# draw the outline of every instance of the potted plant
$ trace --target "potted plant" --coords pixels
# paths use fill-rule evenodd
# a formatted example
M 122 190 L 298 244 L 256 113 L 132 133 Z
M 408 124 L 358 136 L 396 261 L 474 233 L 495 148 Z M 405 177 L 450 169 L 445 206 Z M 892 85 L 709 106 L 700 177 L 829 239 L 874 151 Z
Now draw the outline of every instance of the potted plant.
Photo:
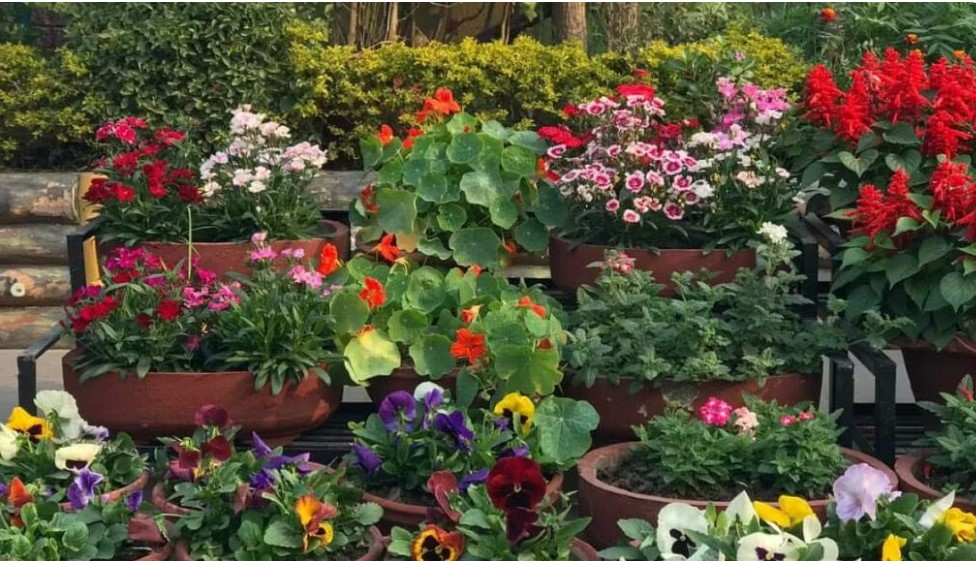
M 596 413 L 588 403 L 550 396 L 538 401 L 516 393 L 502 397 L 490 412 L 459 407 L 451 402 L 449 393 L 428 381 L 417 388 L 417 393 L 395 392 L 384 399 L 377 414 L 371 415 L 364 423 L 351 423 L 355 442 L 347 459 L 351 475 L 368 491 L 367 498 L 384 506 L 384 520 L 389 524 L 415 525 L 426 519 L 428 507 L 435 504 L 437 490 L 424 486 L 435 471 L 446 472 L 459 479 L 463 488 L 483 480 L 497 458 L 513 456 L 532 458 L 543 466 L 548 482 L 548 493 L 557 493 L 562 484 L 563 472 L 571 468 L 590 447 L 590 433 L 597 424 Z
M 636 430 L 640 442 L 615 444 L 591 451 L 579 462 L 580 512 L 586 516 L 610 511 L 622 517 L 654 520 L 668 503 L 684 503 L 702 509 L 710 503 L 719 511 L 727 508 L 731 499 L 745 489 L 759 500 L 771 500 L 784 494 L 809 499 L 812 510 L 823 515 L 832 483 L 850 463 L 867 463 L 883 471 L 890 478 L 886 483 L 888 490 L 897 489 L 898 479 L 883 463 L 862 453 L 837 446 L 839 432 L 834 423 L 837 414 L 825 415 L 809 407 L 785 406 L 748 399 L 746 407 L 735 408 L 720 399 L 712 397 L 692 415 L 685 408 L 673 407 Z M 605 547 L 614 543 L 620 535 L 612 518 L 596 516 L 588 531 L 594 543 Z
M 345 559 L 365 561 L 380 561 L 384 552 L 381 536 L 373 525 L 383 513 L 379 505 L 360 501 L 361 490 L 345 481 L 343 470 L 329 470 L 308 462 L 308 453 L 292 457 L 283 456 L 280 448 L 272 449 L 254 433 L 249 449 L 235 448 L 233 441 L 239 427 L 231 427 L 227 410 L 209 404 L 198 411 L 199 426 L 191 437 L 164 439 L 176 457 L 164 453 L 160 460 L 168 466 L 167 477 L 154 488 L 152 498 L 157 526 L 167 521 L 172 523 L 165 533 L 166 540 L 173 544 L 175 559 L 238 559 L 242 549 L 255 559 L 286 558 L 295 559 Z
M 35 496 L 43 496 L 45 502 L 59 503 L 63 511 L 81 510 L 93 501 L 112 502 L 135 495 L 140 496 L 149 477 L 144 456 L 139 454 L 128 435 L 120 434 L 110 438 L 108 430 L 103 427 L 90 425 L 80 414 L 74 398 L 64 391 L 45 390 L 37 393 L 35 404 L 42 416 L 33 416 L 20 406 L 14 408 L 5 424 L 0 424 L 0 482 L 8 492 L 17 493 L 26 501 Z
M 390 392 L 400 390 L 410 392 L 424 380 L 444 380 L 464 402 L 479 393 L 485 399 L 496 393 L 519 392 L 544 395 L 552 392 L 563 376 L 558 368 L 563 331 L 553 301 L 538 288 L 514 287 L 504 280 L 469 268 L 465 273 L 456 268 L 446 272 L 427 266 L 417 267 L 405 260 L 388 265 L 357 256 L 346 266 L 350 279 L 332 298 L 330 308 L 339 329 L 338 340 L 351 380 L 368 385 L 370 394 L 377 402 Z
M 928 434 L 918 443 L 923 447 L 898 458 L 895 467 L 903 490 L 914 493 L 924 499 L 938 499 L 945 492 L 955 492 L 955 506 L 967 512 L 976 514 L 976 459 L 971 452 L 976 443 L 976 403 L 974 403 L 972 378 L 966 375 L 956 393 L 942 393 L 944 405 L 927 402 L 923 402 L 919 405 L 932 413 L 941 421 L 941 428 Z
M 541 468 L 535 461 L 520 456 L 501 459 L 491 467 L 484 484 L 471 485 L 463 491 L 452 473 L 436 472 L 427 484 L 438 491 L 438 515 L 446 522 L 439 524 L 428 524 L 415 531 L 397 527 L 392 530 L 389 552 L 395 559 L 456 561 L 461 558 L 477 561 L 515 561 L 519 559 L 532 559 L 552 561 L 595 561 L 600 558 L 590 546 L 576 537 L 589 523 L 587 518 L 568 519 L 569 508 L 563 506 L 564 496 L 547 494 Z
M 805 300 L 795 292 L 803 277 L 795 272 L 791 260 L 797 253 L 786 239 L 786 229 L 769 223 L 762 228 L 762 242 L 754 244 L 761 264 L 756 270 L 740 269 L 732 282 L 710 286 L 687 273 L 675 275 L 672 279 L 677 295 L 673 298 L 661 297 L 663 288 L 649 273 L 636 269 L 628 253 L 610 253 L 594 286 L 579 290 L 578 308 L 569 315 L 569 340 L 564 353 L 573 384 L 563 384 L 564 395 L 590 401 L 601 414 L 598 440 L 619 442 L 630 438 L 632 428 L 663 412 L 666 400 L 681 400 L 700 407 L 708 396 L 717 396 L 737 407 L 742 405 L 744 393 L 789 404 L 819 400 L 821 388 L 822 354 L 846 347 L 845 336 L 833 315 L 824 322 L 805 322 L 795 308 Z
M 92 286 L 81 289 L 69 306 L 66 327 L 74 336 L 78 347 L 63 358 L 64 387 L 78 399 L 81 412 L 92 421 L 149 441 L 169 434 L 190 434 L 193 430 L 195 409 L 216 399 L 226 399 L 231 414 L 249 430 L 261 430 L 275 439 L 288 440 L 324 421 L 340 405 L 342 386 L 328 374 L 341 360 L 332 342 L 333 322 L 328 310 L 332 279 L 342 277 L 341 268 L 326 276 L 299 263 L 297 250 L 285 250 L 283 269 L 275 265 L 280 256 L 269 246 L 260 244 L 251 254 L 252 278 L 226 284 L 217 280 L 215 274 L 189 262 L 176 270 L 166 269 L 158 258 L 139 248 L 119 248 L 106 262 L 107 287 Z M 339 265 L 322 260 L 318 267 L 334 268 Z
M 441 87 L 412 118 L 402 119 L 413 123 L 404 138 L 400 139 L 389 125 L 383 125 L 377 135 L 360 141 L 364 170 L 376 172 L 374 184 L 367 187 L 351 208 L 351 224 L 362 227 L 358 234 L 364 242 L 377 241 L 385 232 L 384 244 L 390 244 L 395 235 L 397 247 L 424 257 L 466 266 L 497 267 L 507 263 L 521 250 L 538 254 L 546 249 L 547 230 L 541 214 L 538 218 L 533 211 L 544 203 L 537 188 L 537 159 L 545 152 L 545 144 L 533 131 L 514 131 L 494 121 L 483 121 L 462 111 L 450 90 Z
M 785 89 L 763 89 L 727 76 L 716 81 L 715 127 L 706 129 L 696 121 L 667 121 L 664 102 L 649 84 L 621 84 L 613 94 L 565 108 L 569 124 L 540 128 L 538 134 L 550 142 L 546 164 L 554 192 L 551 215 L 563 219 L 550 241 L 550 269 L 554 285 L 569 292 L 594 281 L 599 272 L 586 266 L 601 260 L 608 249 L 623 249 L 634 259 L 635 268 L 649 270 L 666 284 L 663 295 L 671 294 L 671 273 L 706 269 L 715 273 L 710 282 L 730 282 L 738 269 L 755 265 L 755 253 L 745 246 L 763 222 L 778 221 L 791 212 L 797 190 L 785 169 L 778 167 L 769 152 L 781 118 L 790 108 Z
M 349 232 L 347 225 L 321 219 L 319 207 L 305 189 L 326 159 L 325 151 L 307 142 L 289 145 L 290 129 L 242 106 L 234 112 L 230 125 L 230 143 L 201 164 L 198 171 L 185 166 L 189 156 L 180 151 L 184 133 L 165 127 L 152 131 L 143 120 L 129 117 L 102 125 L 95 138 L 111 144 L 110 152 L 84 198 L 99 207 L 105 223 L 99 228 L 103 241 L 114 241 L 129 246 L 138 245 L 153 252 L 170 268 L 196 254 L 203 266 L 224 278 L 227 272 L 245 273 L 250 247 L 247 243 L 253 232 L 265 232 L 275 252 L 302 250 L 305 261 L 318 257 L 327 243 L 333 244 L 341 258 L 348 258 Z

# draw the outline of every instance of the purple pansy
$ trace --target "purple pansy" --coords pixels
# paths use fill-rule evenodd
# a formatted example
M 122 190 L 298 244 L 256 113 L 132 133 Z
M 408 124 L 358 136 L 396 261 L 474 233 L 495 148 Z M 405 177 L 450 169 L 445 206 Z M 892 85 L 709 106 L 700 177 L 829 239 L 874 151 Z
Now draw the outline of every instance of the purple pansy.
M 901 494 L 895 491 L 891 481 L 885 473 L 867 464 L 862 463 L 850 466 L 833 484 L 833 493 L 836 504 L 836 513 L 840 521 L 859 520 L 866 515 L 872 520 L 876 519 L 877 503 L 881 497 L 896 498 Z
M 413 423 L 416 417 L 416 403 L 412 395 L 404 391 L 398 391 L 388 394 L 381 403 L 378 410 L 378 414 L 384 425 L 388 431 L 403 430 L 409 432 L 413 430 Z
M 294 456 L 275 455 L 273 450 L 256 432 L 252 432 L 252 449 L 256 458 L 266 460 L 266 469 L 275 470 L 289 464 L 297 464 L 299 473 L 306 473 L 312 471 L 307 465 L 310 460 L 310 453 L 305 453 Z
M 484 483 L 487 479 L 490 472 L 490 469 L 480 469 L 465 476 L 458 482 L 458 488 L 462 491 L 466 491 L 470 486 Z
M 268 469 L 260 469 L 257 473 L 250 477 L 250 482 L 254 489 L 260 491 L 271 488 L 274 483 L 274 477 Z
M 8 486 L 0 481 L 0 496 L 6 496 L 8 491 Z
M 272 455 L 273 451 L 271 447 L 263 441 L 257 433 L 252 431 L 252 449 L 256 458 L 263 459 Z
M 377 472 L 382 465 L 383 461 L 376 452 L 367 446 L 354 444 L 352 448 L 359 466 L 368 473 L 372 474 Z
M 139 507 L 142 503 L 144 498 L 143 492 L 141 489 L 133 492 L 126 497 L 126 504 L 131 512 L 135 512 Z
M 472 430 L 468 428 L 465 416 L 461 411 L 453 411 L 450 413 L 438 413 L 434 421 L 434 428 L 451 436 L 455 441 L 456 447 L 460 449 L 468 449 L 468 444 L 474 437 Z
M 499 453 L 499 458 L 514 457 L 528 457 L 530 454 L 530 450 L 528 446 L 523 445 L 510 448 L 504 450 Z
M 103 476 L 86 468 L 83 468 L 69 487 L 67 491 L 67 496 L 73 509 L 78 510 L 83 509 L 95 496 L 95 487 L 104 480 Z

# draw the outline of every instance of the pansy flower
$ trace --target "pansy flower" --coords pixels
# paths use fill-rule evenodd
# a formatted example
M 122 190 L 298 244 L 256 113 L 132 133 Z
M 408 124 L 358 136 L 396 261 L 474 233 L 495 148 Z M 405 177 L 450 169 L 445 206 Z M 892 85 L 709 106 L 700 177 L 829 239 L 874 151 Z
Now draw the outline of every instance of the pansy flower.
M 467 419 L 461 411 L 453 411 L 449 413 L 440 412 L 435 416 L 433 425 L 435 429 L 450 436 L 454 441 L 456 447 L 461 450 L 468 450 L 470 441 L 474 438 L 474 433 L 467 425 Z
M 755 533 L 740 538 L 736 557 L 737 561 L 796 561 L 799 556 L 800 547 L 785 534 L 775 534 Z
M 530 459 L 522 457 L 511 457 L 501 459 L 492 467 L 487 480 L 487 490 L 493 504 L 507 513 L 517 508 L 534 509 L 544 498 L 546 490 L 546 482 L 538 463 Z
M 0 459 L 7 460 L 11 460 L 15 458 L 19 451 L 20 447 L 20 443 L 18 433 L 5 425 L 0 424 Z
M 535 406 L 532 400 L 528 397 L 517 392 L 513 392 L 506 395 L 497 403 L 493 409 L 493 413 L 498 416 L 503 417 L 514 424 L 517 417 L 519 426 L 524 431 L 528 430 L 532 425 L 533 418 L 535 413 Z
M 334 518 L 337 512 L 334 506 L 320 501 L 312 495 L 303 495 L 296 501 L 295 510 L 304 533 L 303 538 L 303 551 L 309 551 L 310 544 L 319 543 L 324 547 L 329 545 L 334 540 L 334 528 L 327 520 Z
M 88 467 L 100 451 L 102 446 L 98 444 L 86 443 L 79 443 L 59 448 L 55 452 L 55 464 L 58 469 L 72 471 L 76 472 Z
M 102 482 L 104 478 L 101 474 L 91 471 L 87 467 L 80 470 L 74 480 L 68 488 L 67 493 L 67 497 L 71 505 L 74 510 L 81 510 L 91 502 L 96 495 L 96 488 L 98 484 Z
M 688 559 L 698 550 L 699 546 L 688 532 L 706 533 L 708 529 L 708 522 L 703 512 L 687 504 L 681 503 L 671 503 L 663 508 L 659 513 L 657 535 L 657 544 L 665 561 L 684 559 Z
M 23 522 L 19 516 L 20 509 L 25 505 L 33 501 L 33 497 L 19 477 L 14 477 L 6 487 L 5 490 L 6 502 L 14 508 L 14 513 L 10 519 L 10 524 L 15 527 L 23 527 Z
M 21 407 L 17 406 L 12 411 L 7 421 L 6 426 L 12 430 L 26 434 L 30 436 L 31 440 L 36 441 L 53 438 L 54 434 L 49 424 L 46 419 L 34 416 Z
M 522 508 L 517 508 L 506 513 L 506 537 L 509 543 L 513 547 L 517 547 L 524 542 L 537 536 L 543 531 L 543 527 L 537 524 L 539 516 L 538 511 Z
M 753 506 L 759 518 L 766 522 L 785 529 L 798 526 L 808 517 L 816 515 L 807 501 L 798 497 L 785 495 L 778 498 L 778 507 L 764 502 L 756 501 Z
M 367 446 L 357 444 L 353 444 L 352 449 L 356 457 L 357 464 L 361 469 L 370 474 L 376 473 L 381 467 L 383 462 L 379 455 L 371 448 Z
M 421 531 L 411 543 L 411 561 L 458 561 L 464 550 L 464 537 L 458 532 L 448 532 L 436 526 L 430 525 Z
M 833 496 L 835 497 L 837 517 L 844 522 L 852 520 L 856 521 L 862 519 L 866 515 L 872 520 L 876 519 L 877 503 L 883 497 L 893 499 L 900 495 L 894 488 L 893 484 L 885 473 L 867 464 L 861 464 L 851 465 L 833 484 Z
M 388 394 L 382 401 L 378 409 L 378 416 L 384 424 L 388 431 L 405 430 L 408 432 L 413 430 L 413 423 L 416 418 L 416 403 L 412 395 L 404 391 L 398 391 Z
M 232 422 L 226 410 L 219 406 L 211 404 L 207 404 L 202 406 L 194 412 L 194 418 L 195 424 L 200 427 L 213 427 L 223 429 L 229 427 Z

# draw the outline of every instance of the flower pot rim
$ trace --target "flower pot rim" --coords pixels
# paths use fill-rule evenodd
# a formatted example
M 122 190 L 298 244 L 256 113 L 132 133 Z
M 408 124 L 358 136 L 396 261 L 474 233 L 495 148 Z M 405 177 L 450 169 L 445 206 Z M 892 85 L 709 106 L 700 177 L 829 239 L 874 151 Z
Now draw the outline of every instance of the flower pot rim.
M 960 333 L 955 336 L 946 346 L 941 349 L 936 348 L 933 344 L 927 341 L 919 339 L 912 340 L 906 337 L 899 337 L 891 341 L 891 345 L 896 348 L 903 350 L 927 350 L 937 352 L 944 352 L 969 355 L 976 355 L 976 341 L 973 340 Z
M 641 443 L 634 441 L 609 445 L 592 450 L 579 460 L 577 467 L 579 478 L 599 491 L 632 499 L 651 502 L 670 503 L 678 502 L 688 504 L 697 508 L 705 508 L 710 504 L 723 507 L 727 506 L 731 501 L 717 501 L 642 494 L 626 490 L 607 483 L 597 477 L 598 463 L 608 457 L 617 458 L 634 446 Z M 879 460 L 862 452 L 844 447 L 839 448 L 846 459 L 869 464 L 873 467 L 884 472 L 892 483 L 894 488 L 898 488 L 899 480 L 894 471 Z M 808 501 L 813 506 L 825 506 L 830 502 L 830 497 Z
M 587 243 L 574 244 L 569 240 L 558 230 L 553 230 L 550 234 L 550 240 L 571 246 L 569 249 L 573 251 L 580 248 L 584 248 L 594 250 L 601 250 L 614 249 L 629 252 L 646 252 L 655 254 L 655 256 L 666 253 L 677 254 L 685 253 L 690 254 L 698 254 L 709 255 L 715 253 L 726 253 L 730 256 L 749 254 L 754 254 L 755 250 L 749 247 L 732 250 L 721 248 L 713 248 L 709 250 L 702 248 L 663 248 L 641 247 L 627 247 L 619 245 L 610 245 Z
M 929 456 L 935 453 L 935 449 L 917 449 L 897 458 L 894 468 L 901 483 L 901 490 L 918 494 L 926 493 L 931 496 L 922 498 L 939 498 L 946 494 L 921 481 L 915 474 L 915 468 Z M 976 509 L 976 503 L 967 498 L 957 497 L 954 502 L 955 506 L 971 509 Z
M 749 378 L 742 380 L 729 380 L 719 379 L 697 380 L 678 381 L 671 379 L 659 379 L 641 382 L 641 390 L 655 390 L 664 384 L 677 386 L 682 385 L 692 385 L 699 386 L 710 383 L 745 384 L 752 382 L 759 383 L 761 379 L 755 378 Z M 783 372 L 769 375 L 761 380 L 764 382 L 773 378 L 798 377 L 822 377 L 822 372 L 803 373 L 799 372 Z M 594 385 L 603 381 L 608 387 L 620 388 L 625 384 L 637 380 L 632 376 L 619 376 L 620 383 L 614 384 L 607 376 L 599 375 L 595 378 Z M 565 372 L 570 379 L 577 371 L 566 367 Z M 586 385 L 570 380 L 570 385 L 577 387 Z
M 289 239 L 267 239 L 268 244 L 279 243 L 313 242 L 317 240 L 328 240 L 338 236 L 339 237 L 349 234 L 349 226 L 339 221 L 327 219 L 323 219 L 319 221 L 319 225 L 331 228 L 331 232 L 322 232 L 327 235 L 314 236 L 305 238 Z M 217 247 L 231 247 L 251 243 L 248 239 L 238 241 L 202 242 L 195 241 L 191 243 L 194 246 Z M 146 247 L 159 246 L 188 246 L 189 242 L 167 242 L 155 240 L 141 240 L 135 243 Z
M 579 538 L 573 538 L 571 545 L 571 555 L 575 557 L 578 561 L 595 561 L 601 559 L 596 549 L 587 542 Z
M 109 497 L 108 502 L 113 502 L 117 501 L 130 493 L 143 489 L 149 481 L 151 473 L 147 468 L 136 479 L 120 488 L 110 490 L 100 494 L 101 497 Z M 63 512 L 73 512 L 73 508 L 70 502 L 63 502 L 58 504 Z

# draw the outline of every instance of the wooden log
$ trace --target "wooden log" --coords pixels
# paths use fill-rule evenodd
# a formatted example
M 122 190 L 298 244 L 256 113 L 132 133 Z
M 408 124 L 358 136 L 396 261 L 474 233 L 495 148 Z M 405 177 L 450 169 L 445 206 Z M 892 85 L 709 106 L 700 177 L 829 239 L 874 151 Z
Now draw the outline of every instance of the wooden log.
M 348 208 L 350 203 L 358 197 L 363 187 L 369 184 L 372 178 L 372 174 L 367 174 L 361 171 L 323 171 L 314 177 L 307 189 L 322 207 L 329 210 L 344 210 Z
M 0 349 L 25 349 L 45 335 L 50 328 L 58 324 L 64 317 L 64 310 L 59 307 L 27 307 L 25 308 L 16 308 L 0 309 Z M 56 348 L 67 348 L 71 346 L 71 337 L 63 337 Z
M 15 306 L 19 307 L 36 306 L 58 306 L 64 304 L 70 296 L 70 282 L 67 267 L 63 266 L 26 266 L 10 265 L 0 267 L 0 306 Z
M 30 173 L 0 173 L 0 224 L 25 223 L 45 223 L 78 224 L 79 219 L 76 201 L 77 174 L 64 172 L 51 173 L 45 172 L 34 172 Z
M 73 226 L 49 224 L 30 224 L 26 225 L 0 225 L 0 264 L 33 265 L 63 265 L 67 263 L 67 249 L 66 236 L 77 227 Z

